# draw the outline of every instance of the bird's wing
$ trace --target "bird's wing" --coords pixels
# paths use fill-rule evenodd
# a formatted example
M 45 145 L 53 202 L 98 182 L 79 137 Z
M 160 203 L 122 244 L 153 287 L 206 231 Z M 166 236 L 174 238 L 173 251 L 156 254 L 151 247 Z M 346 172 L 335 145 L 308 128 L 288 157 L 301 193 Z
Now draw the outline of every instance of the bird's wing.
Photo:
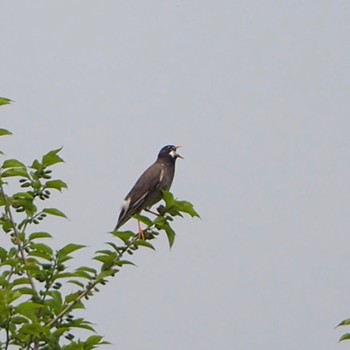
M 116 228 L 117 229 L 130 219 L 131 216 L 145 208 L 144 204 L 146 203 L 149 195 L 150 195 L 159 189 L 163 175 L 162 165 L 158 163 L 154 163 L 145 171 L 137 181 L 134 186 L 125 198 L 124 203 L 121 210 Z

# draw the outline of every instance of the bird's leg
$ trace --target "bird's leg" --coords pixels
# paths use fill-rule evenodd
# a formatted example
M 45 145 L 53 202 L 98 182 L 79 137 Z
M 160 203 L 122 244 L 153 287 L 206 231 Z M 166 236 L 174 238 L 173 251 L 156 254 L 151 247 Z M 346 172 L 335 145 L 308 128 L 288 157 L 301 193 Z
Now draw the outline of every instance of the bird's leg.
M 138 221 L 138 233 L 139 239 L 145 240 L 143 239 L 145 239 L 144 235 L 144 231 L 141 227 L 140 221 Z
M 146 211 L 158 217 L 160 216 L 160 214 L 150 210 L 151 209 L 143 209 Z

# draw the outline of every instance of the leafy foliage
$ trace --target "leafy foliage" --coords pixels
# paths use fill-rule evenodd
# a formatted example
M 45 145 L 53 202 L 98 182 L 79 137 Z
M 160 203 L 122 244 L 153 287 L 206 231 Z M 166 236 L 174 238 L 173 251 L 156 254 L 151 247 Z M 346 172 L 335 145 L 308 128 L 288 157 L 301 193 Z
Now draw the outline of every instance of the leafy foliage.
M 0 106 L 4 105 L 9 104 L 12 102 L 10 99 L 4 97 L 0 97 Z
M 342 321 L 337 325 L 337 327 L 342 326 L 349 326 L 350 324 L 350 319 L 346 319 Z M 339 342 L 346 340 L 350 340 L 350 333 L 346 333 L 344 334 L 340 337 Z
M 150 242 L 164 231 L 172 247 L 175 237 L 175 232 L 171 226 L 174 217 L 188 214 L 193 217 L 199 217 L 190 202 L 176 200 L 170 192 L 164 192 L 165 205 L 160 206 L 154 220 L 140 214 L 135 217 L 147 226 L 142 232 L 116 231 L 111 233 L 115 240 L 107 243 L 105 248 L 97 251 L 93 258 L 99 267 L 81 266 L 74 270 L 68 269 L 67 262 L 73 258 L 76 252 L 85 248 L 82 244 L 71 243 L 57 250 L 53 249 L 48 242 L 52 239 L 51 233 L 40 230 L 37 226 L 49 216 L 67 217 L 60 209 L 44 205 L 51 197 L 51 191 L 61 191 L 67 188 L 66 183 L 60 179 L 54 179 L 52 167 L 64 161 L 59 154 L 62 149 L 55 149 L 45 154 L 40 160 L 34 160 L 30 167 L 15 159 L 5 159 L 0 167 L 0 226 L 3 232 L 3 242 L 0 251 L 0 350 L 15 349 L 46 350 L 63 350 L 95 349 L 101 345 L 108 344 L 101 336 L 95 334 L 83 339 L 76 339 L 78 330 L 96 333 L 91 322 L 76 315 L 76 310 L 85 308 L 86 300 L 92 297 L 113 277 L 126 265 L 133 265 L 131 261 L 125 258 L 141 248 L 156 249 Z M 10 194 L 9 189 L 13 183 L 18 184 L 20 190 Z M 0 128 L 0 136 L 11 135 L 9 131 Z M 0 104 L 6 104 L 6 99 L 0 98 Z

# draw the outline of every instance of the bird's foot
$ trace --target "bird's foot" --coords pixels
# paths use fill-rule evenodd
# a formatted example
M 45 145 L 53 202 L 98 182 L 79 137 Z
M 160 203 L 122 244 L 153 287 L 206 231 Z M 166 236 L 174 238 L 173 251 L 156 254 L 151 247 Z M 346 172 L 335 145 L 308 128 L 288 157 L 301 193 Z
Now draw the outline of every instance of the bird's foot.
M 144 234 L 145 230 L 142 229 L 141 226 L 140 222 L 138 220 L 138 235 L 139 239 L 145 240 L 145 238 Z

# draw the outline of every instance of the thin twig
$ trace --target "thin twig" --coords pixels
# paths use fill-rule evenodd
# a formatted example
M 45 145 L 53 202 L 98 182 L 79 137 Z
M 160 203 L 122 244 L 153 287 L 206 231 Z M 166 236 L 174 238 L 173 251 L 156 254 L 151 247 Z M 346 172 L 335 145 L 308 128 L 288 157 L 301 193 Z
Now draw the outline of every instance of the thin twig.
M 7 350 L 10 344 L 10 337 L 9 330 L 10 318 L 9 318 L 7 323 L 5 331 L 6 333 L 6 337 L 5 350 Z
M 46 327 L 50 327 L 53 325 L 67 313 L 83 298 L 94 288 L 100 283 L 103 282 L 99 279 L 98 279 L 93 283 L 88 285 L 85 290 L 81 292 L 75 300 L 70 303 L 72 304 L 67 305 L 59 314 L 46 325 Z M 120 251 L 118 251 L 118 260 L 121 260 L 120 259 L 127 250 L 139 239 L 138 235 L 137 235 Z
M 46 325 L 46 327 L 50 327 L 54 324 L 60 319 L 68 312 L 84 297 L 101 281 L 97 280 L 93 283 L 94 284 L 89 285 L 86 290 L 81 293 L 72 303 L 68 305 L 53 319 Z
M 20 237 L 20 233 L 18 230 L 12 214 L 8 200 L 4 192 L 3 184 L 1 182 L 0 185 L 0 191 L 5 203 L 5 212 L 8 217 L 9 218 L 15 235 L 16 243 L 18 250 L 19 251 L 24 264 L 27 267 L 28 264 L 23 246 L 21 243 Z M 32 289 L 38 297 L 38 293 L 33 279 L 30 273 L 28 268 L 27 268 L 26 269 L 26 273 L 32 288 Z

